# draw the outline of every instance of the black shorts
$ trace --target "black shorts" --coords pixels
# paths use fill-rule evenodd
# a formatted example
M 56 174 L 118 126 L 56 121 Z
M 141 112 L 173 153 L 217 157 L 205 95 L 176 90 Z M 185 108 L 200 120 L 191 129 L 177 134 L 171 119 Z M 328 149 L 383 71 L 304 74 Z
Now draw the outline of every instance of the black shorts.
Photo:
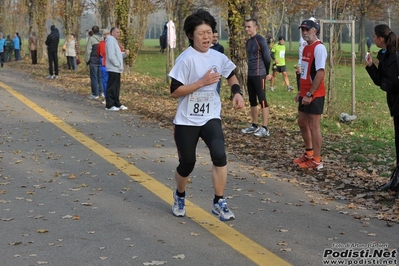
M 303 105 L 302 102 L 302 98 L 304 97 L 299 97 L 299 102 L 298 111 L 311 114 L 323 114 L 324 105 L 325 99 L 324 95 L 323 97 L 317 97 L 313 99 L 309 105 Z
M 276 66 L 276 68 L 273 68 L 273 72 L 279 72 L 280 73 L 288 71 L 286 70 L 286 66 L 284 65 L 282 66 Z
M 258 106 L 258 102 L 260 104 L 262 108 L 264 108 L 268 107 L 268 104 L 266 99 L 265 84 L 266 75 L 262 75 L 260 76 L 248 76 L 247 81 L 247 86 L 250 105 L 252 107 Z

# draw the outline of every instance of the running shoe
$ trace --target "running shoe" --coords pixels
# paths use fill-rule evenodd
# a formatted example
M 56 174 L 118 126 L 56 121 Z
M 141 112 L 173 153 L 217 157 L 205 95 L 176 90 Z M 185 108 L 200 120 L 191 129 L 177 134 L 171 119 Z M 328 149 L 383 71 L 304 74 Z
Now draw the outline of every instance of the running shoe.
M 260 127 L 258 126 L 254 126 L 252 123 L 249 127 L 241 130 L 242 132 L 243 133 L 248 134 L 255 133 L 260 130 Z
M 99 96 L 91 95 L 87 96 L 88 99 L 99 99 Z
M 225 221 L 234 220 L 235 218 L 234 214 L 229 209 L 227 205 L 227 203 L 225 199 L 219 199 L 218 203 L 217 203 L 213 205 L 212 213 L 216 215 L 219 215 L 219 219 L 222 221 Z
M 270 134 L 269 130 L 263 127 L 259 127 L 261 128 L 256 132 L 254 134 L 255 136 L 260 137 L 270 136 Z
M 274 87 L 270 87 L 270 91 L 274 92 L 272 91 L 274 91 Z
M 313 158 L 312 156 L 308 156 L 305 152 L 301 157 L 294 159 L 293 162 L 295 164 L 299 164 L 305 162 L 309 160 L 312 160 Z
M 186 213 L 185 206 L 185 198 L 183 197 L 178 197 L 176 193 L 176 191 L 175 190 L 173 194 L 174 202 L 174 203 L 172 207 L 172 212 L 175 216 L 180 217 L 184 217 Z
M 121 110 L 128 110 L 128 108 L 126 106 L 122 105 L 118 108 Z
M 292 86 L 288 86 L 287 89 L 288 92 L 290 92 L 294 89 L 293 88 Z
M 313 159 L 309 160 L 308 160 L 302 163 L 298 164 L 299 168 L 304 169 L 313 169 L 318 170 L 318 171 L 323 169 L 323 164 L 320 160 L 320 162 L 317 162 Z
M 117 111 L 121 110 L 117 107 L 114 106 L 110 108 L 105 108 L 105 110 L 110 111 Z

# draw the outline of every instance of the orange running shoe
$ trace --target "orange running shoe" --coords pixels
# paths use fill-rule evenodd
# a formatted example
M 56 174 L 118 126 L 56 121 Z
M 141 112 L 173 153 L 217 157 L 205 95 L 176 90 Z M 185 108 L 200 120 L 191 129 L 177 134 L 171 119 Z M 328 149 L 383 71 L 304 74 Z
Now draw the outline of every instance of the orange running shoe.
M 311 160 L 308 160 L 299 164 L 298 163 L 299 168 L 304 169 L 314 169 L 318 170 L 318 171 L 323 169 L 323 165 L 322 161 L 318 162 L 317 162 L 313 159 L 309 159 Z
M 312 160 L 313 158 L 312 156 L 308 156 L 305 152 L 301 157 L 294 159 L 293 162 L 295 164 L 299 164 L 305 162 L 309 160 Z

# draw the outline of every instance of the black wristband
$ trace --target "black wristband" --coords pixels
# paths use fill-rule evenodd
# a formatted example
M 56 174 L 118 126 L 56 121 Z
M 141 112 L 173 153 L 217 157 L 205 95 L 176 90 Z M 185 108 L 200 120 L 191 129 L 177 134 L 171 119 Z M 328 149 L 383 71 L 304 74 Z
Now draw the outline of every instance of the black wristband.
M 239 84 L 234 84 L 233 86 L 232 84 L 231 91 L 233 97 L 236 93 L 242 94 L 240 95 L 243 95 Z

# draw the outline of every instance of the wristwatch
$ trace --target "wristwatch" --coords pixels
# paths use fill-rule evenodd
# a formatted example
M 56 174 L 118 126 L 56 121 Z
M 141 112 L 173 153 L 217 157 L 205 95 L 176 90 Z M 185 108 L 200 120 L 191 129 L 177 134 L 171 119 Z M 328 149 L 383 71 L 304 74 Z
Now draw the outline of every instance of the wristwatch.
M 312 98 L 313 96 L 313 95 L 309 90 L 306 94 L 307 97 Z

